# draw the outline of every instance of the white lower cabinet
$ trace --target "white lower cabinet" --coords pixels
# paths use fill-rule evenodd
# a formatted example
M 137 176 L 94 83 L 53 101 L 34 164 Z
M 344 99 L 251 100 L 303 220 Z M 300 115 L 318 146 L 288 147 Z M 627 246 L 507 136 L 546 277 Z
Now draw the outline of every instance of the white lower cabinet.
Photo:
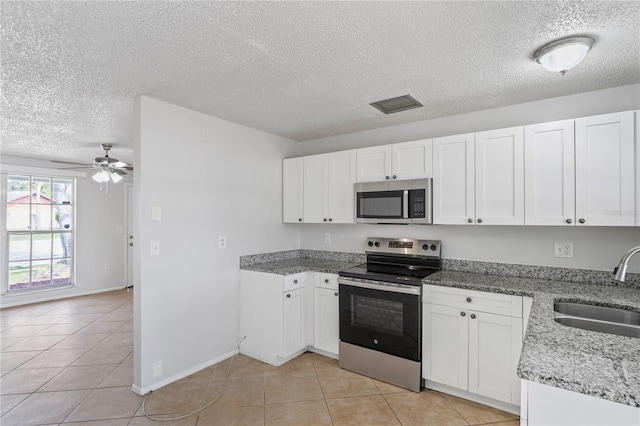
M 621 425 L 636 426 L 640 424 L 640 408 L 618 403 L 600 398 L 525 380 L 522 380 L 521 426 L 582 426 L 586 425 L 599 426 Z
M 286 276 L 245 270 L 240 270 L 240 334 L 247 337 L 240 345 L 240 352 L 255 359 L 277 366 L 305 351 L 309 344 L 306 330 L 307 324 L 307 299 L 305 295 L 305 286 L 309 275 L 305 273 Z
M 431 382 L 441 384 L 487 398 L 514 405 L 520 405 L 520 381 L 516 373 L 522 342 L 523 329 L 522 316 L 522 297 L 435 286 L 424 286 L 423 299 L 423 357 L 422 373 L 427 388 Z
M 315 273 L 316 285 L 314 295 L 314 348 L 336 355 L 338 354 L 339 331 L 339 301 L 338 292 L 337 275 L 331 274 Z
M 247 338 L 240 344 L 240 353 L 273 365 L 279 366 L 309 349 L 315 349 L 329 356 L 338 354 L 338 293 L 337 274 L 307 272 L 288 276 L 254 271 L 240 270 L 240 333 Z

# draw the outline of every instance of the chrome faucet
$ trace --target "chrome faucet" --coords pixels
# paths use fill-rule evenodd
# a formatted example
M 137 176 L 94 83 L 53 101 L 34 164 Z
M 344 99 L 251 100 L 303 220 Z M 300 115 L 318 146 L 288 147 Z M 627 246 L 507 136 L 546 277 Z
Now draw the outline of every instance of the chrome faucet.
M 628 264 L 628 262 L 632 256 L 640 252 L 640 245 L 631 249 L 623 255 L 619 263 L 616 267 L 613 272 L 614 276 L 613 275 L 613 280 L 622 283 L 625 281 L 625 277 Z

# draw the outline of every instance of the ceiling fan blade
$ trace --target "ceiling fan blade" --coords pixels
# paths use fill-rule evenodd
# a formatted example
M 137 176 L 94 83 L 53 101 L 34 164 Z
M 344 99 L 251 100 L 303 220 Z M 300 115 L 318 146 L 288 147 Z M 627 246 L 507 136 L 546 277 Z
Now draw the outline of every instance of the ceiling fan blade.
M 111 164 L 112 168 L 113 167 L 121 168 L 132 167 L 132 165 L 128 163 L 120 161 L 117 161 Z
M 97 167 L 90 165 L 84 165 L 86 166 L 69 167 L 57 168 L 57 170 L 70 170 L 87 169 L 94 169 Z
M 73 164 L 83 166 L 89 166 L 88 164 L 84 163 L 72 162 L 66 161 L 54 160 L 50 160 L 51 162 L 65 164 Z
M 111 168 L 110 171 L 117 174 L 121 176 L 128 174 L 122 170 L 115 168 Z

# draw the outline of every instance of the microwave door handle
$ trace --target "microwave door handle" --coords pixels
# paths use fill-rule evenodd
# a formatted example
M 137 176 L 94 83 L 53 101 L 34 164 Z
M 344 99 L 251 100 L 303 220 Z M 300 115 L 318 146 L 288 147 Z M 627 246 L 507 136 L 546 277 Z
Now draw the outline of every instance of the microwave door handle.
M 403 193 L 403 218 L 409 218 L 408 212 L 409 202 L 409 192 L 408 190 L 404 190 Z

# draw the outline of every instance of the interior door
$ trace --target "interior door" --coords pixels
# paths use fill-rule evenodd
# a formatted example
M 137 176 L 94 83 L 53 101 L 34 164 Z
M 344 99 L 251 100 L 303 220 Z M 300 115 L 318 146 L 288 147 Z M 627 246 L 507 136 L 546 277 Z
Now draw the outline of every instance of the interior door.
M 133 243 L 134 245 L 133 236 L 133 185 L 129 184 L 126 184 L 126 234 L 127 238 L 126 247 L 126 282 L 127 288 L 133 287 Z

